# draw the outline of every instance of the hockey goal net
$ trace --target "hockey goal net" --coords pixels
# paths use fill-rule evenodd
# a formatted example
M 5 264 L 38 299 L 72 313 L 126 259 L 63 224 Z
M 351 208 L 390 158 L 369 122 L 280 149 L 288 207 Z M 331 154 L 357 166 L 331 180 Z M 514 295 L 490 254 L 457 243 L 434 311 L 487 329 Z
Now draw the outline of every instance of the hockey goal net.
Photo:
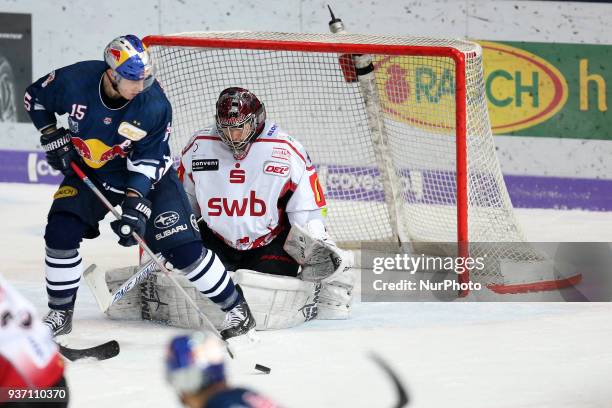
M 511 245 L 501 245 L 488 257 L 537 262 L 541 257 L 527 245 L 515 217 L 497 158 L 487 110 L 480 45 L 468 41 L 347 34 L 300 34 L 237 32 L 193 32 L 164 36 L 150 36 L 145 38 L 156 64 L 157 75 L 173 106 L 172 151 L 177 156 L 195 131 L 213 123 L 216 98 L 224 88 L 237 85 L 251 90 L 265 103 L 268 119 L 276 122 L 304 145 L 316 166 L 328 205 L 327 226 L 338 243 L 351 246 L 368 241 L 455 242 L 466 244 L 478 242 L 516 242 Z M 507 282 L 498 268 L 491 268 L 485 275 L 488 284 L 502 285 Z M 471 256 L 478 256 L 478 249 L 472 245 Z

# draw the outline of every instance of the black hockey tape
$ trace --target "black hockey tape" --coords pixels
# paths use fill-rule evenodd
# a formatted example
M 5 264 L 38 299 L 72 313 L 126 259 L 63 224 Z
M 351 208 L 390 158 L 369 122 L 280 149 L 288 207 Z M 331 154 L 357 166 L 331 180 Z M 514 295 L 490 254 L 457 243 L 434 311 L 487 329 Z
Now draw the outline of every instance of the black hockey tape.
M 271 372 L 271 368 L 258 364 L 256 364 L 255 367 L 255 369 L 266 374 L 268 374 Z
M 366 75 L 367 74 L 373 71 L 374 71 L 374 67 L 372 63 L 371 62 L 368 66 L 361 68 L 356 68 L 356 72 L 358 76 Z

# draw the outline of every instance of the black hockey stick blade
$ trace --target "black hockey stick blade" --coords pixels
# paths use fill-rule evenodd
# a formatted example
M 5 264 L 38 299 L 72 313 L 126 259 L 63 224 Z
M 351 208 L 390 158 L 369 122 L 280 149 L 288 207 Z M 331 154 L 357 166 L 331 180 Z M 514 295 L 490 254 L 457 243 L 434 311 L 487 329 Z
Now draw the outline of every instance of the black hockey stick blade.
M 73 361 L 85 358 L 93 358 L 99 360 L 104 360 L 112 358 L 118 355 L 120 351 L 120 347 L 118 341 L 112 340 L 94 347 L 79 349 L 73 349 L 59 344 L 60 352 L 64 357 L 71 361 Z
M 409 402 L 408 394 L 403 384 L 399 379 L 397 375 L 385 361 L 381 357 L 374 353 L 370 353 L 370 357 L 380 366 L 383 371 L 385 371 L 392 381 L 396 389 L 398 395 L 398 399 L 397 403 L 392 408 L 399 408 L 407 406 Z

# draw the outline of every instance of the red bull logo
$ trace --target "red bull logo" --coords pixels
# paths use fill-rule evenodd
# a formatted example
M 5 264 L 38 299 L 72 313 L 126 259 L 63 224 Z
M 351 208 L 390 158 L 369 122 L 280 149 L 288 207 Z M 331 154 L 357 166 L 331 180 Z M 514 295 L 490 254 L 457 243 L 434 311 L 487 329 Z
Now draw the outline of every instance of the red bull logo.
M 100 168 L 110 161 L 118 157 L 125 158 L 131 149 L 131 140 L 126 140 L 120 144 L 110 147 L 97 139 L 92 139 L 84 140 L 78 137 L 73 136 L 71 140 L 75 148 L 88 166 L 95 169 Z
M 119 62 L 121 58 L 121 51 L 116 49 L 111 48 L 109 51 L 115 60 L 115 61 Z

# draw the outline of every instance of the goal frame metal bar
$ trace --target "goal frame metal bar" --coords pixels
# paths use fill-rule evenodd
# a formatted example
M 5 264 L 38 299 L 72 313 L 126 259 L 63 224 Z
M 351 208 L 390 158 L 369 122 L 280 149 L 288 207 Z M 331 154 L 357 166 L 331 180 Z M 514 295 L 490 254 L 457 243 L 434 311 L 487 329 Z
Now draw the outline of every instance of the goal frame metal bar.
M 466 97 L 466 63 L 464 53 L 451 47 L 420 45 L 409 46 L 405 45 L 338 43 L 303 41 L 220 38 L 190 37 L 186 36 L 171 36 L 151 35 L 143 38 L 143 42 L 148 46 L 191 47 L 202 48 L 233 49 L 248 49 L 282 51 L 313 52 L 348 54 L 375 54 L 403 56 L 430 56 L 451 58 L 455 63 L 455 114 L 456 156 L 456 188 L 458 256 L 464 258 L 469 257 L 468 214 L 467 130 Z M 459 275 L 459 282 L 464 283 L 469 283 L 469 273 L 467 271 Z M 461 291 L 460 296 L 467 296 L 467 291 Z

